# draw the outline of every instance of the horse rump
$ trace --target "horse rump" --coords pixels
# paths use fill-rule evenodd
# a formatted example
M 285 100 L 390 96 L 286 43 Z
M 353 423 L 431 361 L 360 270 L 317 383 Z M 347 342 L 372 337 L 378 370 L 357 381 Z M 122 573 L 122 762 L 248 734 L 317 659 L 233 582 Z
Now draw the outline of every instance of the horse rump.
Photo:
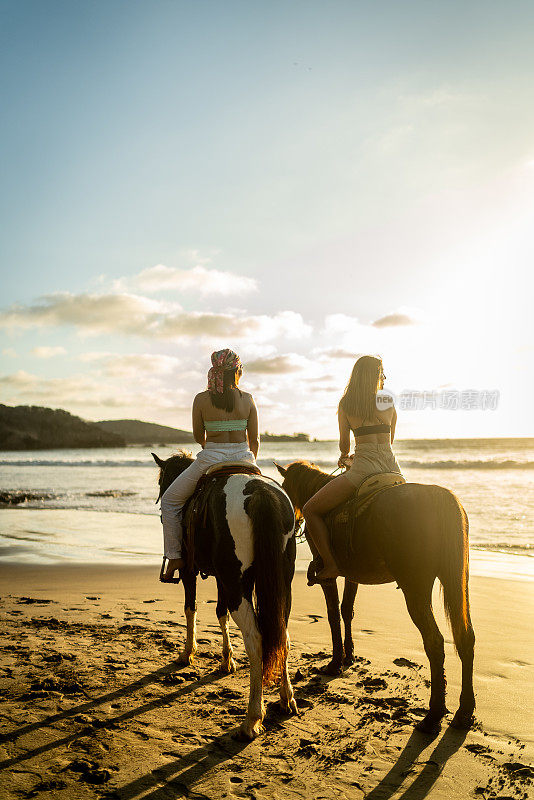
M 292 505 L 284 492 L 260 481 L 254 481 L 254 487 L 246 505 L 246 510 L 252 524 L 254 555 L 254 573 L 256 600 L 256 613 L 258 625 L 262 640 L 262 668 L 263 684 L 268 685 L 278 682 L 285 667 L 288 653 L 287 618 L 290 610 L 292 569 L 289 554 L 284 547 L 284 537 L 294 529 L 294 519 Z

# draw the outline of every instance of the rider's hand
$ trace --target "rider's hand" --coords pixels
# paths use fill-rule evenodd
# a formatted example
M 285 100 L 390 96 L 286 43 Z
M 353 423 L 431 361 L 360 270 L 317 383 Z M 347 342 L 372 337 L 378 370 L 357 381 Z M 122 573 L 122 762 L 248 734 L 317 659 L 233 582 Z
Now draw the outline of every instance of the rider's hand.
M 338 461 L 338 467 L 344 469 L 342 468 L 347 469 L 351 467 L 353 457 L 347 454 L 348 455 L 341 455 Z

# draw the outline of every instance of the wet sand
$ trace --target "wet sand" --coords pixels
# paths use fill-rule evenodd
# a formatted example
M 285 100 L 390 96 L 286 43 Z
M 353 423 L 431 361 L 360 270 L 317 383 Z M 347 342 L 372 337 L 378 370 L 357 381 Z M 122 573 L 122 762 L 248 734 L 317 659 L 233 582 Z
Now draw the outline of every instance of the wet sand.
M 330 656 L 330 638 L 321 588 L 307 588 L 303 574 L 295 576 L 291 634 L 290 670 L 301 715 L 288 718 L 277 713 L 275 690 L 266 694 L 265 733 L 248 745 L 232 738 L 244 716 L 248 694 L 248 665 L 238 630 L 231 627 L 238 669 L 234 676 L 220 673 L 220 634 L 215 612 L 215 581 L 199 581 L 198 653 L 194 665 L 183 666 L 176 660 L 184 637 L 183 590 L 157 583 L 157 569 L 144 567 L 8 565 L 0 564 L 2 595 L 0 609 L 1 691 L 0 798 L 149 798 L 153 800 L 181 797 L 372 798 L 529 798 L 534 792 L 532 701 L 534 650 L 531 627 L 534 604 L 534 583 L 475 577 L 471 579 L 472 616 L 477 637 L 475 670 L 476 724 L 467 734 L 448 727 L 448 717 L 435 740 L 412 730 L 427 706 L 429 670 L 419 635 L 409 619 L 401 593 L 394 586 L 360 587 L 353 624 L 357 661 L 339 677 L 325 677 L 318 670 Z M 437 590 L 434 602 L 438 623 L 445 636 L 449 710 L 454 713 L 459 697 L 460 669 Z

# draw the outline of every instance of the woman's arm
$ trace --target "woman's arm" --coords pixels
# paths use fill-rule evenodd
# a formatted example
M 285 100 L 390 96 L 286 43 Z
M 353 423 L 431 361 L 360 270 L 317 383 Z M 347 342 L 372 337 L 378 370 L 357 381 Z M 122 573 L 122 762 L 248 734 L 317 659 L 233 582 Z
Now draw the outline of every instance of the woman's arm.
M 192 425 L 194 440 L 204 448 L 206 440 L 206 435 L 201 409 L 201 403 L 198 394 L 194 399 L 192 409 Z
M 249 447 L 255 458 L 257 458 L 259 447 L 258 413 L 252 395 L 250 395 L 250 401 L 251 405 L 249 415 L 247 422 L 247 435 Z
M 393 407 L 393 414 L 391 422 L 391 443 L 393 443 L 394 439 L 396 425 L 397 419 L 397 413 L 395 407 Z
M 346 414 L 340 405 L 338 407 L 339 441 L 340 457 L 338 462 L 338 466 L 346 466 L 341 462 L 348 456 L 350 449 L 350 433 L 351 431 L 349 422 Z

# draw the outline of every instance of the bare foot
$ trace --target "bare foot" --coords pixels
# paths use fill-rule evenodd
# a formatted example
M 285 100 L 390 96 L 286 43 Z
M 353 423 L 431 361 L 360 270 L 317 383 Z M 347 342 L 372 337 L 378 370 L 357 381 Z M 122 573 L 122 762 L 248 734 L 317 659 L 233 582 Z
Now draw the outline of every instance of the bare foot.
M 176 559 L 168 559 L 167 563 L 166 568 L 162 576 L 163 581 L 171 579 L 174 575 L 174 571 L 182 569 L 185 565 L 185 561 L 181 558 Z
M 326 566 L 320 571 L 316 575 L 316 581 L 322 581 L 337 578 L 340 574 L 335 564 L 331 566 Z

